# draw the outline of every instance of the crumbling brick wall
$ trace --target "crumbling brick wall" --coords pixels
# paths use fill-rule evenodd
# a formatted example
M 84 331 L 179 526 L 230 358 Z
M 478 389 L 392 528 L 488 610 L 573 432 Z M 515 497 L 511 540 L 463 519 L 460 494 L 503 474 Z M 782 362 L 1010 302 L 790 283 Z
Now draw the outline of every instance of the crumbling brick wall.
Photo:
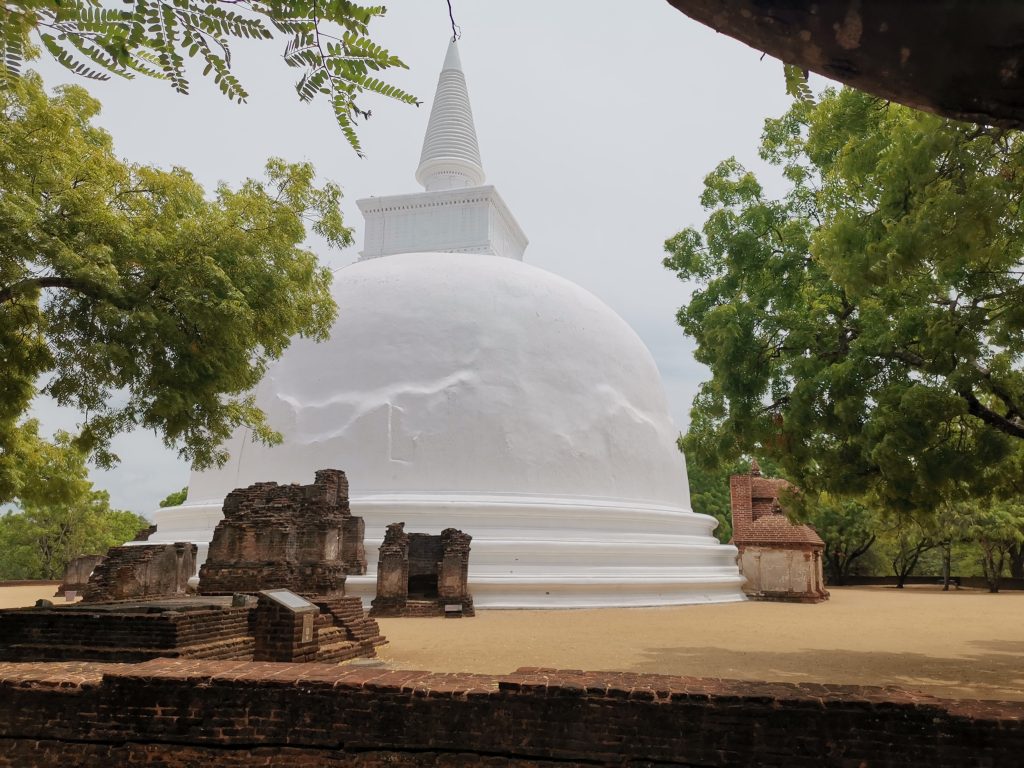
M 158 544 L 128 545 L 111 548 L 103 561 L 96 565 L 82 594 L 83 602 L 89 602 L 164 597 L 187 594 L 189 580 L 195 571 L 197 546 L 186 541 L 172 544 Z
M 88 583 L 89 578 L 96 566 L 105 559 L 105 555 L 92 554 L 79 556 L 69 561 L 66 567 L 62 581 L 56 593 L 57 596 L 63 596 L 68 592 L 80 592 L 84 590 Z

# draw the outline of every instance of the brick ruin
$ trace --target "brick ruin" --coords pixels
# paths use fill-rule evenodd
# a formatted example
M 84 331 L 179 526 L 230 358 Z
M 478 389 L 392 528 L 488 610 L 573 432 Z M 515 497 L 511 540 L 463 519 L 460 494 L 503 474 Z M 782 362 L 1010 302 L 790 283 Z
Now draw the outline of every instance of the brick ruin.
M 69 561 L 66 567 L 62 581 L 57 590 L 56 597 L 65 596 L 68 592 L 77 593 L 83 591 L 88 583 L 89 578 L 96 566 L 105 559 L 105 555 L 89 554 L 79 556 Z
M 130 545 L 110 548 L 106 556 L 94 568 L 82 592 L 82 601 L 93 602 L 180 596 L 187 593 L 189 580 L 195 572 L 197 546 L 186 541 L 172 544 L 152 544 Z
M 793 487 L 783 479 L 762 478 L 756 459 L 749 473 L 730 476 L 730 489 L 733 536 L 732 543 L 738 548 L 738 563 L 741 574 L 747 579 L 743 589 L 750 599 L 793 602 L 820 602 L 828 599 L 829 594 L 824 585 L 823 560 L 824 542 L 811 526 L 789 522 L 778 499 L 781 493 Z
M 186 594 L 188 581 L 195 569 L 195 545 L 185 543 L 161 545 L 145 544 L 112 548 L 90 576 L 81 604 L 0 610 L 0 659 L 22 661 L 92 660 L 97 661 L 136 662 L 160 657 L 272 661 L 338 661 L 376 655 L 376 647 L 386 642 L 376 622 L 365 615 L 360 598 L 344 595 L 346 573 L 365 571 L 362 519 L 350 516 L 346 475 L 337 470 L 321 470 L 312 485 L 262 483 L 231 492 L 224 503 L 224 520 L 217 526 L 198 595 Z M 267 598 L 269 592 L 284 593 L 283 599 Z
M 98 565 L 106 559 L 106 555 L 98 554 L 84 554 L 74 558 L 67 564 L 63 578 L 55 596 L 64 596 L 68 593 L 76 593 L 84 591 L 89 581 L 90 576 Z M 146 542 L 152 534 L 156 532 L 157 526 L 152 524 L 138 530 L 132 542 Z M 152 593 L 159 588 L 153 583 L 148 591 Z
M 453 528 L 444 529 L 440 535 L 405 532 L 403 521 L 388 526 L 379 554 L 377 577 L 377 591 L 369 615 L 386 617 L 409 616 L 474 616 L 473 600 L 468 587 L 468 567 L 471 536 Z
M 242 592 L 253 593 L 266 589 L 288 589 L 302 595 L 327 595 L 343 593 L 346 573 L 363 574 L 366 568 L 362 518 L 351 516 L 348 497 L 348 482 L 344 472 L 337 470 L 319 470 L 312 485 L 260 483 L 232 491 L 225 499 L 222 519 L 215 529 L 206 561 L 200 569 L 199 593 L 209 595 Z

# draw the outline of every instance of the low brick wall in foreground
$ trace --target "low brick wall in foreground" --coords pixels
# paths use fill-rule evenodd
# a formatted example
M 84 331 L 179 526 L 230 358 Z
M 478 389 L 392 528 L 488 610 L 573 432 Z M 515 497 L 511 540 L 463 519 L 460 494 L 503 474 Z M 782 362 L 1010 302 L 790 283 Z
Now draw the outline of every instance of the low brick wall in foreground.
M 323 664 L 287 664 L 159 659 L 139 664 L 66 663 L 0 664 L 0 766 L 152 766 L 168 768 L 274 765 L 289 768 L 316 766 L 487 766 L 502 767 L 609 765 L 716 766 L 864 766 L 1016 766 L 1024 753 L 1024 703 L 950 701 L 883 688 L 803 684 L 774 684 L 620 673 L 604 673 L 524 668 L 505 676 L 394 671 Z

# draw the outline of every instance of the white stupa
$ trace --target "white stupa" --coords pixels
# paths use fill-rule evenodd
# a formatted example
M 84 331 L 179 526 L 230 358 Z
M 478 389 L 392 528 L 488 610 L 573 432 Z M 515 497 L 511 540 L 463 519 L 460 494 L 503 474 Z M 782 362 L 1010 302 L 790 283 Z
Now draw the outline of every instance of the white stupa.
M 274 448 L 252 443 L 248 432 L 235 435 L 225 467 L 191 474 L 187 503 L 155 512 L 158 531 L 151 541 L 195 541 L 202 561 L 227 492 L 258 481 L 310 482 L 316 468 L 344 468 L 350 481 L 353 514 L 364 516 L 369 574 L 348 577 L 348 590 L 369 600 L 375 591 L 377 550 L 387 523 L 405 521 L 406 530 L 433 533 L 452 526 L 473 535 L 469 580 L 477 608 L 659 605 L 743 600 L 733 547 L 716 542 L 713 518 L 691 512 L 685 466 L 656 364 L 640 339 L 610 308 L 576 284 L 521 261 L 528 240 L 498 193 L 485 179 L 458 49 L 453 41 L 445 58 L 416 176 L 427 191 L 358 201 L 367 223 L 361 260 L 336 272 L 332 291 L 340 312 L 329 341 L 319 344 L 298 338 L 259 384 L 255 399 L 285 440 Z

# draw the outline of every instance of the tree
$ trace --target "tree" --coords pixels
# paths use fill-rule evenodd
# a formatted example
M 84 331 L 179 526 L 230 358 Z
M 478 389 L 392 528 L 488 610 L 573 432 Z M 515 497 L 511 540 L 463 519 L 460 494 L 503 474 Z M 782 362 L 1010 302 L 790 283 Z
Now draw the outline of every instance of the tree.
M 29 73 L 0 94 L 0 463 L 0 502 L 25 493 L 25 457 L 41 450 L 38 434 L 20 422 L 41 381 L 41 392 L 85 415 L 75 444 L 105 466 L 118 460 L 108 447 L 114 434 L 137 427 L 154 430 L 199 468 L 225 459 L 220 445 L 237 427 L 248 426 L 258 440 L 276 439 L 250 394 L 270 361 L 280 356 L 295 335 L 325 339 L 336 312 L 329 291 L 331 275 L 302 244 L 307 225 L 336 247 L 352 241 L 338 207 L 340 191 L 335 185 L 315 186 L 313 166 L 270 160 L 265 181 L 247 180 L 237 191 L 221 184 L 212 200 L 185 169 L 164 170 L 126 163 L 115 157 L 110 136 L 90 123 L 100 107 L 82 88 L 67 86 L 48 98 L 38 77 Z
M 884 543 L 893 572 L 897 578 L 897 588 L 903 589 L 907 579 L 915 570 L 923 554 L 939 546 L 941 542 L 936 537 L 934 533 L 928 529 L 917 519 L 908 515 L 898 515 L 884 530 Z
M 716 537 L 723 543 L 728 543 L 732 537 L 732 516 L 729 479 L 731 475 L 748 473 L 751 466 L 749 458 L 743 457 L 730 465 L 720 466 L 709 466 L 697 459 L 687 460 L 687 466 L 691 505 L 694 512 L 708 515 L 715 518 L 719 524 L 715 531 Z M 762 472 L 767 476 L 778 476 L 777 466 L 767 460 L 762 467 Z M 679 449 L 689 456 L 688 435 L 679 439 Z
M 108 494 L 104 491 L 91 491 L 76 503 L 44 506 L 29 506 L 20 511 L 10 511 L 0 518 L 0 547 L 5 553 L 0 570 L 4 579 L 60 579 L 69 561 L 82 554 L 104 554 L 110 547 L 120 545 L 129 540 L 142 528 L 148 525 L 145 519 L 133 513 L 110 508 Z
M 697 462 L 688 463 L 688 476 L 691 506 L 694 512 L 711 516 L 719 522 L 714 535 L 723 543 L 728 543 L 732 537 L 731 503 L 729 489 L 729 473 L 725 470 L 709 470 Z
M 159 507 L 163 508 L 173 506 L 177 506 L 183 504 L 187 497 L 188 486 L 171 493 L 161 501 L 159 503 Z
M 1015 51 L 1024 43 L 1024 6 L 1017 0 L 989 0 L 985 2 L 948 2 L 940 5 L 884 0 L 837 0 L 809 3 L 762 0 L 669 0 L 675 7 L 692 18 L 801 69 L 810 70 L 884 98 L 950 117 L 1019 128 L 1024 126 L 1024 107 L 1015 92 L 1019 82 Z
M 823 563 L 827 584 L 840 586 L 845 585 L 858 559 L 863 557 L 877 541 L 878 519 L 873 508 L 861 500 L 838 498 L 823 493 L 812 499 L 805 494 L 794 494 L 787 502 L 787 509 L 797 521 L 811 524 L 824 542 Z
M 970 539 L 977 542 L 980 548 L 980 559 L 984 576 L 992 593 L 998 592 L 1004 572 L 1010 561 L 1012 551 L 1024 541 L 1024 505 L 1018 503 L 997 501 L 976 505 L 968 519 L 967 531 Z
M 361 151 L 353 125 L 371 114 L 356 103 L 366 91 L 418 106 L 415 97 L 379 79 L 375 74 L 390 68 L 405 68 L 405 63 L 368 38 L 370 22 L 386 13 L 384 6 L 364 6 L 345 0 L 125 0 L 122 8 L 108 8 L 93 0 L 29 0 L 0 7 L 0 73 L 7 81 L 18 75 L 25 59 L 34 55 L 33 37 L 56 61 L 83 77 L 103 80 L 115 75 L 127 78 L 142 75 L 168 81 L 178 93 L 189 93 L 185 59 L 199 57 L 223 94 L 233 100 L 244 102 L 249 95 L 232 71 L 231 46 L 235 40 L 270 40 L 281 36 L 287 40 L 283 57 L 285 64 L 303 72 L 295 88 L 301 100 L 307 102 L 321 95 L 330 99 L 337 122 L 354 150 Z
M 52 442 L 40 441 L 43 452 L 35 455 L 32 477 L 23 485 L 16 509 L 0 516 L 0 579 L 56 579 L 61 577 L 68 562 L 79 555 L 104 553 L 109 547 L 119 545 L 132 538 L 139 529 L 148 525 L 146 519 L 129 512 L 111 509 L 107 492 L 94 489 L 87 477 L 86 458 L 66 433 L 59 433 Z M 32 423 L 26 425 L 26 432 L 35 432 L 36 425 Z
M 1024 143 L 1019 134 L 952 122 L 847 90 L 825 92 L 818 103 L 799 99 L 781 119 L 766 121 L 760 156 L 783 171 L 787 192 L 775 199 L 734 159 L 724 161 L 706 178 L 702 202 L 711 212 L 701 232 L 688 227 L 667 242 L 666 266 L 698 284 L 689 305 L 678 311 L 678 323 L 697 340 L 696 358 L 713 372 L 695 400 L 693 432 L 700 451 L 727 460 L 752 451 L 776 458 L 789 478 L 809 493 L 825 489 L 838 495 L 873 495 L 881 506 L 895 512 L 934 508 L 956 489 L 981 497 L 997 488 L 1008 495 L 1024 491 L 1024 224 L 1019 203 L 1024 175 Z

